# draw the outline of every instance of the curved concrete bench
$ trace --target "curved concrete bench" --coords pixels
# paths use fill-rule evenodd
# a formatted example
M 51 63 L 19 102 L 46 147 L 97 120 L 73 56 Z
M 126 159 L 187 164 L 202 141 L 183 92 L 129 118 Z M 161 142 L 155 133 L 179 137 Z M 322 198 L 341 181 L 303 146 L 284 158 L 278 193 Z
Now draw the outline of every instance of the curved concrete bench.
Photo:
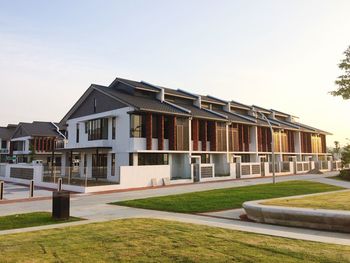
M 299 208 L 279 206 L 264 205 L 260 203 L 267 200 L 260 200 L 258 201 L 253 201 L 245 202 L 243 206 L 249 219 L 257 222 L 288 226 L 299 227 L 323 230 L 345 232 L 350 233 L 350 212 L 346 211 L 338 210 L 314 209 L 304 208 Z

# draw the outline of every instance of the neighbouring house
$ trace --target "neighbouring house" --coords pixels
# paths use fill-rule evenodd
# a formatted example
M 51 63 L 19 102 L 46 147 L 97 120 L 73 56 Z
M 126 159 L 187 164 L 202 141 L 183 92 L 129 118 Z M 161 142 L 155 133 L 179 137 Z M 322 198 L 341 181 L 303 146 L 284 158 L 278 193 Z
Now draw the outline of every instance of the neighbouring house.
M 60 131 L 56 123 L 50 122 L 35 121 L 31 123 L 22 122 L 18 124 L 11 137 L 10 144 L 10 155 L 13 156 L 17 163 L 30 163 L 33 161 L 39 161 L 45 166 L 52 165 L 53 161 L 57 166 L 61 166 L 61 153 L 55 150 L 56 145 L 62 143 L 65 137 Z
M 10 141 L 15 130 L 17 126 L 18 125 L 14 125 L 10 124 L 6 127 L 0 127 L 0 163 L 4 163 L 8 161 L 10 156 Z
M 310 170 L 318 163 L 322 169 L 329 168 L 329 157 L 326 152 L 326 137 L 329 133 L 297 121 L 297 117 L 276 110 L 242 104 L 227 98 L 223 99 L 195 94 L 188 91 L 172 89 L 148 83 L 117 78 L 108 86 L 104 86 L 92 84 L 60 122 L 60 126 L 66 129 L 68 137 L 58 150 L 62 152 L 62 161 L 61 176 L 70 178 L 70 182 L 82 180 L 84 185 L 114 184 L 121 188 L 132 188 L 174 183 L 179 183 L 225 179 L 249 176 L 269 176 L 272 170 L 271 160 L 272 156 L 271 142 L 273 136 L 275 143 L 276 170 L 279 174 L 303 172 Z M 21 141 L 30 135 L 16 135 L 12 141 Z M 262 117 L 262 113 L 274 127 L 272 137 L 267 121 Z

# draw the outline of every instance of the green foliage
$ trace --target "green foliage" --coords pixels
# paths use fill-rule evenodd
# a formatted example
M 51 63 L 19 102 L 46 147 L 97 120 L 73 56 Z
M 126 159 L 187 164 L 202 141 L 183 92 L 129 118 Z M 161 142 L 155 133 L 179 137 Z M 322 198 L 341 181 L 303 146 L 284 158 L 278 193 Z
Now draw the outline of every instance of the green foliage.
M 342 154 L 342 158 L 341 158 L 343 165 L 350 164 L 350 145 L 346 145 L 348 146 L 343 147 Z
M 344 52 L 345 56 L 345 57 L 338 66 L 343 72 L 343 74 L 339 76 L 335 82 L 335 83 L 338 87 L 338 89 L 330 93 L 334 96 L 342 96 L 343 99 L 350 99 L 350 45 L 347 50 Z
M 348 169 L 343 169 L 345 170 L 341 170 L 339 176 L 339 178 L 346 181 L 350 181 L 350 170 Z
M 34 142 L 32 141 L 30 141 L 29 147 L 30 155 L 29 153 L 30 161 L 32 161 L 36 158 L 35 157 Z

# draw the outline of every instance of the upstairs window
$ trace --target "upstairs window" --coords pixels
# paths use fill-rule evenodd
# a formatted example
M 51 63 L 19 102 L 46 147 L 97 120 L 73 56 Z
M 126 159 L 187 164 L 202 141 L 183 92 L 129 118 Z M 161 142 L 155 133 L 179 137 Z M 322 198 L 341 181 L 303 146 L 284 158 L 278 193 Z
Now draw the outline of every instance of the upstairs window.
M 142 138 L 146 137 L 146 120 L 145 115 L 137 114 L 134 114 L 130 115 L 130 137 Z
M 16 151 L 24 151 L 24 141 L 14 141 L 13 144 L 13 150 Z
M 1 149 L 7 149 L 7 141 L 3 140 L 2 142 L 1 140 Z
M 80 135 L 79 124 L 76 124 L 76 143 L 79 143 Z
M 166 116 L 164 116 L 164 139 L 169 139 L 170 129 L 169 130 L 170 124 L 170 117 Z
M 96 140 L 104 140 L 108 139 L 108 118 L 101 118 L 103 119 L 98 119 L 87 121 L 85 125 L 86 125 L 86 132 L 88 135 L 88 139 L 89 141 Z
M 116 117 L 113 117 L 112 120 L 112 139 L 115 140 L 116 138 Z
M 157 115 L 152 115 L 152 137 L 154 138 L 158 138 L 158 119 L 159 119 Z

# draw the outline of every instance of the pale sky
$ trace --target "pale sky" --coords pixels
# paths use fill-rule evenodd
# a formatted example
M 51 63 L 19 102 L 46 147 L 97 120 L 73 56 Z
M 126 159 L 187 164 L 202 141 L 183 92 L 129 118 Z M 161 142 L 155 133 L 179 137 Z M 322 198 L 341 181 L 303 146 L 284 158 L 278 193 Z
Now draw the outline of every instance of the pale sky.
M 345 50 L 350 44 L 350 1 L 324 0 L 227 1 L 162 0 L 100 1 L 32 1 L 0 0 L 0 125 L 36 120 L 59 121 L 89 86 L 92 82 L 107 86 L 116 76 L 138 80 L 142 80 L 172 88 L 180 88 L 204 95 L 209 94 L 227 100 L 232 99 L 249 105 L 253 104 L 286 112 L 299 116 L 301 122 L 334 133 L 328 139 L 328 145 L 332 145 L 334 140 L 338 140 L 343 144 L 347 142 L 345 138 L 350 138 L 350 102 L 330 96 L 327 92 L 335 89 L 334 81 L 340 73 L 337 66 Z

